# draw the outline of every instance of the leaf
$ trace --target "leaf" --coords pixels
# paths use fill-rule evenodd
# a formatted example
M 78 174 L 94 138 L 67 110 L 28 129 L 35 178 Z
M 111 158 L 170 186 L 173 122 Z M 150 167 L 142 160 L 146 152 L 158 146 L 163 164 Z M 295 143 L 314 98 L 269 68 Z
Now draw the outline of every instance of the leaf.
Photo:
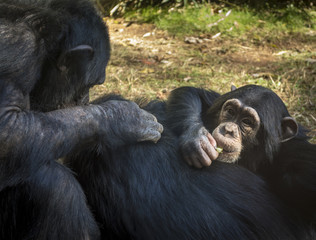
M 281 51 L 279 52 L 272 55 L 274 55 L 278 56 L 283 55 L 289 52 L 290 51 Z
M 213 36 L 212 35 L 212 39 L 214 39 L 220 36 L 221 34 L 221 32 L 218 33 Z
M 225 15 L 225 17 L 227 17 L 231 14 L 232 10 L 229 10 Z
M 141 71 L 139 72 L 146 74 L 153 73 L 156 71 L 154 69 L 150 68 L 145 68 Z
M 188 77 L 186 77 L 182 80 L 185 82 L 187 82 L 192 79 L 189 75 Z
M 148 37 L 152 35 L 151 32 L 147 32 L 149 33 L 145 33 L 143 36 L 143 38 Z
M 192 44 L 203 43 L 203 40 L 195 37 L 186 37 L 185 40 L 186 43 Z

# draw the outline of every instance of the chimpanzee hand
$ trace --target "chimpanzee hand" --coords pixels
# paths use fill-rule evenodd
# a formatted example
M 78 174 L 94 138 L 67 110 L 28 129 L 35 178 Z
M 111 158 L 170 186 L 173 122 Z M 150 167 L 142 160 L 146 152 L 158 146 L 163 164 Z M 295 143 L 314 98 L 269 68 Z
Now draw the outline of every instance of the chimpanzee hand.
M 105 111 L 106 119 L 103 121 L 106 127 L 105 133 L 105 137 L 106 143 L 112 146 L 116 146 L 120 145 L 127 144 L 144 141 L 150 141 L 157 142 L 160 138 L 163 130 L 163 126 L 157 122 L 156 117 L 142 109 L 134 102 L 117 100 L 110 100 L 104 102 L 98 105 Z
M 200 127 L 193 127 L 192 129 L 188 129 L 180 138 L 180 146 L 182 154 L 186 162 L 191 166 L 193 165 L 194 167 L 201 168 L 205 166 L 210 166 L 213 160 L 214 160 L 218 157 L 218 153 L 215 149 L 216 145 L 216 141 L 208 131 L 204 127 L 198 126 Z

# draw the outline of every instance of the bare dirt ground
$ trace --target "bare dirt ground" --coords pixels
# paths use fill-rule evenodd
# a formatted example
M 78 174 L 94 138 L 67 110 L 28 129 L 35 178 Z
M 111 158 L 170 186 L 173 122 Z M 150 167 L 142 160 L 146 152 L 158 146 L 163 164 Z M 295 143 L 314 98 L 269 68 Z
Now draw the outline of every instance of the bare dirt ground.
M 272 89 L 283 99 L 292 115 L 302 124 L 311 130 L 312 142 L 316 142 L 316 32 L 279 36 L 272 39 L 249 38 L 244 35 L 236 41 L 230 38 L 216 37 L 207 35 L 180 37 L 174 37 L 150 24 L 141 24 L 126 22 L 122 19 L 107 19 L 111 38 L 112 50 L 111 60 L 107 70 L 107 79 L 105 83 L 92 89 L 91 94 L 92 99 L 106 93 L 114 92 L 130 99 L 141 98 L 165 100 L 170 92 L 175 88 L 186 85 L 211 89 L 223 93 L 228 92 L 232 83 L 238 87 L 247 84 L 258 84 Z

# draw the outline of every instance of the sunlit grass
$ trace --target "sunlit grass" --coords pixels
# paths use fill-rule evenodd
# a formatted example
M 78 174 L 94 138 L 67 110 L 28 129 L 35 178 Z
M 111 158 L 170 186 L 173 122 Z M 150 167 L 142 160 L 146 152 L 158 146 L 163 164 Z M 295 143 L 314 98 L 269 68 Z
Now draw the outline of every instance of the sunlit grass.
M 157 8 L 147 8 L 127 13 L 126 16 L 127 19 L 150 23 L 154 23 L 159 28 L 167 31 L 172 34 L 179 36 L 201 33 L 208 34 L 216 34 L 220 32 L 224 35 L 233 37 L 248 33 L 259 36 L 268 32 L 275 34 L 279 32 L 300 32 L 316 28 L 315 14 L 312 10 L 306 11 L 290 5 L 286 8 L 281 10 L 274 10 L 270 9 L 266 11 L 249 9 L 245 7 L 237 9 L 223 8 L 213 4 L 204 4 L 191 6 L 184 8 L 171 8 L 167 9 Z
M 255 12 L 246 8 L 240 9 L 232 9 L 229 15 L 225 17 L 230 9 L 226 8 L 220 8 L 215 5 L 203 5 L 203 6 L 166 10 L 151 8 L 136 12 L 129 13 L 125 20 L 135 22 L 130 26 L 125 28 L 124 24 L 118 25 L 116 29 L 112 29 L 112 55 L 110 63 L 107 69 L 107 81 L 102 85 L 91 90 L 91 99 L 95 98 L 105 93 L 114 92 L 133 100 L 140 98 L 165 100 L 173 89 L 183 86 L 192 86 L 215 90 L 220 93 L 228 92 L 232 84 L 238 87 L 248 84 L 256 84 L 270 88 L 280 96 L 287 106 L 292 116 L 296 118 L 301 124 L 312 130 L 313 142 L 316 143 L 316 31 L 315 27 L 316 11 L 307 10 L 307 16 L 304 11 L 291 7 L 271 13 L 267 12 Z M 185 36 L 192 36 L 203 40 L 203 43 L 189 44 L 185 42 Z M 135 24 L 147 22 L 154 23 L 155 27 Z M 136 39 L 137 44 L 127 44 L 126 39 Z M 148 32 L 156 32 L 150 37 L 143 37 Z M 220 32 L 220 36 L 216 38 L 211 37 Z M 225 19 L 218 22 L 221 17 Z

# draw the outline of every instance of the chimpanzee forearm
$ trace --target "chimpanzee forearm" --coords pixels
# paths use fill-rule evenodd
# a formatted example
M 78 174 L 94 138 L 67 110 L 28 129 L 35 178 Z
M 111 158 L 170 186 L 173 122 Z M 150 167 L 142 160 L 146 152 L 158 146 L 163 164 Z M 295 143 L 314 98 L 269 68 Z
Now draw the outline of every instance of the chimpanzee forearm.
M 58 111 L 54 114 L 52 113 L 48 114 L 32 112 L 27 109 L 27 105 L 26 98 L 22 92 L 11 83 L 6 85 L 1 85 L 1 96 L 4 96 L 0 104 L 0 117 L 1 121 L 0 128 L 0 141 L 2 144 L 2 157 L 13 155 L 18 158 L 20 151 L 26 159 L 28 154 L 35 154 L 32 146 L 37 146 L 38 150 L 34 159 L 38 159 L 43 154 L 48 154 L 57 158 L 64 154 L 66 148 L 70 148 L 78 142 L 80 138 L 85 137 L 89 135 L 93 136 L 92 131 L 96 131 L 89 125 L 95 125 L 92 114 L 82 108 L 74 109 L 66 113 L 62 110 Z
M 0 104 L 0 141 L 2 144 L 1 156 L 3 157 L 11 155 L 21 159 L 41 159 L 56 159 L 64 156 L 80 144 L 86 144 L 90 141 L 98 141 L 101 139 L 106 144 L 116 147 L 123 144 L 147 140 L 157 141 L 160 137 L 162 126 L 156 122 L 154 116 L 142 110 L 134 103 L 127 101 L 107 101 L 98 105 L 92 105 L 58 110 L 46 113 L 33 112 L 27 109 L 27 104 L 23 93 L 17 89 L 7 87 L 6 89 L 2 88 L 2 95 L 4 100 Z M 32 146 L 36 146 L 37 150 L 35 152 Z M 20 152 L 24 156 L 18 157 Z M 41 156 L 48 156 L 44 158 Z
M 182 87 L 173 91 L 170 96 L 167 103 L 167 112 L 168 126 L 170 126 L 174 133 L 179 136 L 179 142 L 180 150 L 185 161 L 190 165 L 197 167 L 209 166 L 218 156 L 218 154 L 215 149 L 216 142 L 204 126 L 203 121 L 203 114 L 205 114 L 207 110 L 213 103 L 213 102 L 219 95 L 218 93 L 191 87 Z
M 65 110 L 59 110 L 47 113 L 39 113 L 10 108 L 6 108 L 2 109 L 0 117 L 3 123 L 1 129 L 0 141 L 5 143 L 5 148 L 7 152 L 14 149 L 14 146 L 19 146 L 19 151 L 25 154 L 33 148 L 30 146 L 43 146 L 38 149 L 50 155 L 56 159 L 64 156 L 72 150 L 76 146 L 82 142 L 86 144 L 90 141 L 96 141 L 102 139 L 107 144 L 111 144 L 112 147 L 135 141 L 151 140 L 156 141 L 159 139 L 160 125 L 157 123 L 151 127 L 139 116 L 142 112 L 135 108 L 135 113 L 130 113 L 126 121 L 134 115 L 134 124 L 129 121 L 129 125 L 124 120 L 125 116 L 121 113 L 122 107 L 115 101 L 110 101 L 102 106 L 93 105 L 82 107 L 77 107 Z M 154 119 L 150 119 L 151 115 L 148 114 L 148 124 L 154 124 Z M 131 108 L 131 102 L 123 102 L 127 107 Z M 37 154 L 42 154 L 39 150 Z M 143 121 L 143 127 L 141 126 Z
M 5 145 L 2 153 L 9 154 L 13 151 L 16 151 L 15 146 L 19 146 L 17 150 L 27 156 L 27 153 L 32 154 L 32 146 L 37 146 L 39 150 L 37 152 L 38 155 L 44 154 L 48 154 L 52 157 L 57 158 L 62 157 L 83 139 L 91 139 L 96 136 L 97 123 L 96 116 L 100 115 L 98 108 L 94 106 L 89 108 L 78 107 L 72 109 L 55 111 L 47 114 L 27 111 L 17 108 L 10 107 L 1 109 L 0 118 L 2 122 L 1 127 L 0 142 L 4 143 Z
M 213 101 L 220 95 L 218 93 L 211 91 L 205 91 L 207 90 L 191 87 L 180 87 L 182 88 L 175 89 L 170 95 L 167 102 L 167 113 L 168 123 L 171 128 L 177 135 L 181 135 L 189 129 L 193 127 L 196 128 L 201 128 L 203 125 L 202 114 L 207 108 L 211 106 Z

